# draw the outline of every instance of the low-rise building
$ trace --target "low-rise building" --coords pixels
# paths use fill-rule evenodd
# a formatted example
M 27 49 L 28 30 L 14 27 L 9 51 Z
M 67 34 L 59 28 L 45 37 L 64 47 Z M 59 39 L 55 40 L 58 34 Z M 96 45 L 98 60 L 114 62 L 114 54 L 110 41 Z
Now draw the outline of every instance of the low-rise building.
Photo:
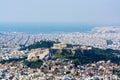
M 67 46 L 67 44 L 63 43 L 57 43 L 53 44 L 53 47 L 51 48 L 56 49 L 60 49 L 68 47 Z

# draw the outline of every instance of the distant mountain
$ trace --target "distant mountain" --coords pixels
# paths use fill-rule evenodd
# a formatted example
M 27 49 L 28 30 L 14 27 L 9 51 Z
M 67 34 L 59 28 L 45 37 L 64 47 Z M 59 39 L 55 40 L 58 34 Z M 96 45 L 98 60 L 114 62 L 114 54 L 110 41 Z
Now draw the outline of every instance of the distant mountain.
M 106 27 L 97 27 L 93 29 L 92 29 L 91 33 L 103 33 L 101 34 L 108 33 L 120 33 L 120 26 L 110 26 Z

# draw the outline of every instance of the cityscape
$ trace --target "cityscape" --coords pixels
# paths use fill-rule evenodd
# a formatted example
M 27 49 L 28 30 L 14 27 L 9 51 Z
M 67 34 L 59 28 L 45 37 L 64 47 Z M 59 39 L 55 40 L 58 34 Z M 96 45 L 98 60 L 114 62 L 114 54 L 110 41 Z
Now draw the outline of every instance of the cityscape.
M 0 0 L 0 80 L 120 80 L 120 0 Z
M 1 74 L 0 72 L 1 79 L 9 80 L 119 80 L 120 78 L 120 35 L 119 37 L 120 32 L 120 28 L 118 27 L 103 27 L 101 28 L 95 28 L 88 33 L 81 33 L 77 32 L 73 33 L 68 33 L 48 34 L 28 34 L 16 32 L 4 32 L 0 33 L 0 42 L 1 40 L 0 47 L 0 68 Z M 91 57 L 88 62 L 83 60 L 88 58 L 85 58 L 82 56 L 90 57 L 90 55 L 97 53 L 92 48 L 96 48 L 103 50 L 110 49 L 114 51 L 103 53 L 106 54 L 110 54 L 110 56 L 116 57 L 113 59 L 111 58 L 101 58 L 95 61 L 93 57 Z M 111 61 L 115 59 L 119 61 L 116 63 L 113 61 Z M 117 52 L 113 52 L 117 50 L 119 51 Z M 74 58 L 76 59 L 71 59 Z

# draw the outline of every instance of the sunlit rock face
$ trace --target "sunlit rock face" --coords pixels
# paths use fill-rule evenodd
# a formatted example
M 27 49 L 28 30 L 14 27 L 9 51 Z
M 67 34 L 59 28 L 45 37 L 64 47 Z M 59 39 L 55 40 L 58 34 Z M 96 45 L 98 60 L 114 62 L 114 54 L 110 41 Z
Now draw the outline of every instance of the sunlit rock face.
M 27 59 L 30 60 L 34 58 L 37 58 L 42 59 L 47 55 L 49 54 L 49 49 L 43 49 L 39 48 L 39 49 L 30 50 L 32 51 L 30 52 Z

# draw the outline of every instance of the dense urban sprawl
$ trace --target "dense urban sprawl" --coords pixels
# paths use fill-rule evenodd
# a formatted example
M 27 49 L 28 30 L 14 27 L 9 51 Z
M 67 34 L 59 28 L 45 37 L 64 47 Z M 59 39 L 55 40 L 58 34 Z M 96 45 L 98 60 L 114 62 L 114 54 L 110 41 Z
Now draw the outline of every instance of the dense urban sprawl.
M 54 41 L 63 42 L 61 43 L 52 45 L 54 46 L 50 48 L 52 49 L 56 49 L 60 50 L 66 47 L 66 44 L 81 45 L 80 49 L 84 49 L 91 50 L 93 46 L 94 47 L 102 49 L 108 49 L 108 48 L 116 50 L 120 50 L 120 28 L 116 27 L 104 27 L 102 28 L 96 28 L 91 31 L 92 32 L 86 33 L 75 32 L 73 33 L 67 33 L 47 34 L 28 34 L 16 32 L 1 32 L 0 35 L 0 80 L 120 80 L 120 65 L 118 64 L 112 63 L 109 59 L 108 61 L 104 61 L 104 60 L 92 63 L 77 65 L 73 64 L 72 60 L 63 58 L 53 59 L 43 60 L 43 61 L 42 65 L 38 68 L 32 68 L 28 66 L 24 65 L 24 61 L 26 60 L 31 61 L 31 60 L 35 61 L 39 59 L 41 59 L 41 60 L 49 54 L 49 50 L 48 48 L 44 49 L 40 48 L 36 49 L 32 49 L 31 51 L 27 50 L 18 50 L 22 47 L 29 46 L 29 45 L 42 40 Z M 117 57 L 120 57 L 119 53 L 118 55 L 117 53 Z M 21 60 L 25 58 L 23 57 L 28 57 L 23 60 Z M 116 53 L 112 53 L 115 54 L 116 56 Z M 68 50 L 70 49 L 68 48 L 67 48 Z M 74 49 L 77 50 L 75 49 L 79 49 L 77 48 Z

